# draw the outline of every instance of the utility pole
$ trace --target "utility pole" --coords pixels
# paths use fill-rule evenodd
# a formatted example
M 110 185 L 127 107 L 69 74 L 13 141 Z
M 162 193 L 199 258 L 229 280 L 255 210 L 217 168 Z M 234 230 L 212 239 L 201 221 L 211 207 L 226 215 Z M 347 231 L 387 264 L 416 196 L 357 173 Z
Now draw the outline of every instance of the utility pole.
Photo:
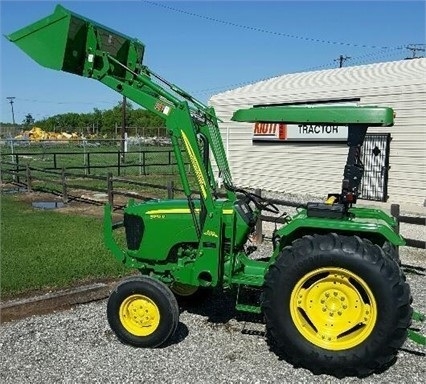
M 15 121 L 14 110 L 13 105 L 15 97 L 6 97 L 7 101 L 8 99 L 11 106 L 12 118 L 13 126 L 12 131 L 12 133 L 15 128 Z M 14 163 L 15 159 L 14 154 L 14 139 L 10 140 L 11 154 L 11 162 Z M 16 180 L 16 176 L 14 174 L 13 178 L 14 182 Z
M 125 160 L 125 151 L 126 127 L 126 108 L 127 100 L 126 96 L 123 96 L 122 107 L 122 117 L 121 136 L 121 147 L 120 145 L 121 151 L 121 155 L 122 161 L 124 164 Z
M 6 97 L 6 99 L 8 99 L 11 106 L 12 118 L 13 125 L 15 126 L 15 121 L 14 110 L 13 105 L 15 97 Z
M 339 68 L 342 68 L 343 66 L 344 61 L 348 60 L 349 59 L 351 58 L 347 56 L 340 55 L 339 58 L 334 60 L 334 61 L 338 61 L 339 63 Z
M 410 44 L 405 48 L 411 51 L 412 51 L 412 57 L 408 57 L 405 59 L 413 59 L 418 58 L 417 53 L 417 51 L 421 52 L 425 52 L 425 48 L 421 48 L 421 45 L 419 44 Z M 418 56 L 421 57 L 423 56 Z

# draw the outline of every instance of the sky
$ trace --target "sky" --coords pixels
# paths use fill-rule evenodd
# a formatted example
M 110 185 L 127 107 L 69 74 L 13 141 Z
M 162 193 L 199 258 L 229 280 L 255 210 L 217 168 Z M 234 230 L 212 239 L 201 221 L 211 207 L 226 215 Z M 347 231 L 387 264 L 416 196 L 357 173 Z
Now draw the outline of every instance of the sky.
M 425 1 L 231 1 L 146 1 L 142 0 L 124 1 L 0 1 L 1 33 L 7 35 L 52 13 L 57 3 L 72 11 L 131 37 L 139 38 L 145 45 L 144 64 L 170 82 L 177 85 L 206 104 L 212 95 L 271 77 L 292 73 L 335 68 L 339 65 L 338 56 L 350 57 L 343 62 L 344 66 L 399 60 L 412 56 L 413 52 L 406 48 L 411 44 L 426 44 L 425 22 L 426 18 Z M 97 81 L 41 67 L 2 35 L 0 36 L 0 85 L 1 112 L 0 122 L 12 122 L 12 112 L 8 97 L 15 97 L 13 106 L 16 123 L 21 123 L 29 112 L 37 120 L 67 112 L 87 113 L 96 108 L 103 110 L 116 106 L 122 97 Z M 417 56 L 426 56 L 426 52 L 416 51 Z

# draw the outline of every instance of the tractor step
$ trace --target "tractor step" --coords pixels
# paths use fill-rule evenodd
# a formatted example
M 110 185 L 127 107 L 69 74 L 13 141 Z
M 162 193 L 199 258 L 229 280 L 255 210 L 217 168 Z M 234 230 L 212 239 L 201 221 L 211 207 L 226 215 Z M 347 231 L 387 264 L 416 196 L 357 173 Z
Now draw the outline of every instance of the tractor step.
M 254 275 L 242 273 L 238 273 L 240 274 L 233 275 L 231 279 L 232 283 L 235 284 L 242 286 L 245 285 L 260 287 L 263 285 L 264 281 L 263 275 Z
M 261 313 L 260 302 L 260 297 L 262 290 L 256 287 L 241 285 L 238 286 L 235 309 L 236 308 L 238 311 L 254 313 Z
M 247 312 L 259 314 L 261 313 L 261 308 L 258 306 L 249 305 L 245 304 L 241 304 L 237 303 L 235 307 L 236 309 L 237 310 L 243 312 Z
M 421 333 L 416 330 L 412 329 L 408 329 L 408 338 L 413 341 L 421 345 L 425 346 L 426 344 L 426 336 L 421 334 Z M 420 322 L 424 322 L 426 318 L 425 315 L 418 312 L 414 311 L 412 316 L 412 320 L 415 321 Z

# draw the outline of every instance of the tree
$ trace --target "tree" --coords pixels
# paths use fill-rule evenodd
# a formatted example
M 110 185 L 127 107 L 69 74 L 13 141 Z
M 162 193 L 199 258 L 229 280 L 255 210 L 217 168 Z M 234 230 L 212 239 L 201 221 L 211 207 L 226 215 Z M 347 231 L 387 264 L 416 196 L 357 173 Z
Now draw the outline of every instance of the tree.
M 122 100 L 111 109 L 103 110 L 96 108 L 90 113 L 67 113 L 51 116 L 35 122 L 37 126 L 46 131 L 57 131 L 80 132 L 89 133 L 96 132 L 104 134 L 115 134 L 116 126 L 121 127 L 122 121 Z M 126 125 L 129 127 L 138 127 L 142 128 L 153 127 L 164 127 L 165 121 L 153 113 L 142 108 L 135 108 L 133 103 L 126 101 Z M 28 124 L 34 124 L 31 114 L 28 114 L 27 117 L 31 117 L 32 122 Z M 26 119 L 23 123 L 26 124 Z
M 102 131 L 103 121 L 103 114 L 102 110 L 98 109 L 99 108 L 95 108 L 93 109 L 92 118 L 92 124 L 95 129 L 95 132 L 100 132 Z
M 132 111 L 128 120 L 128 126 L 133 126 L 146 128 L 147 127 L 163 127 L 165 124 L 164 120 L 150 112 L 144 109 L 140 108 Z
M 31 114 L 29 112 L 25 117 L 23 121 L 24 126 L 28 127 L 29 126 L 34 124 L 35 120 Z

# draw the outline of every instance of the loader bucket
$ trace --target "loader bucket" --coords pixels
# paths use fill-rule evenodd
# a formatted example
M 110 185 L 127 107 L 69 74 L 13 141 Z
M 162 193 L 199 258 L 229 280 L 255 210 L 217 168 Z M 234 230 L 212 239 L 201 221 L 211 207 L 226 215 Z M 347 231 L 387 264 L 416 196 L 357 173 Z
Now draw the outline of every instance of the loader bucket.
M 53 13 L 11 34 L 6 37 L 39 64 L 48 68 L 64 71 L 83 76 L 90 76 L 85 71 L 85 66 L 88 54 L 98 49 L 106 52 L 124 65 L 129 65 L 129 57 L 131 57 L 134 65 L 143 63 L 144 45 L 140 42 L 110 29 L 91 20 L 74 13 L 58 4 Z

